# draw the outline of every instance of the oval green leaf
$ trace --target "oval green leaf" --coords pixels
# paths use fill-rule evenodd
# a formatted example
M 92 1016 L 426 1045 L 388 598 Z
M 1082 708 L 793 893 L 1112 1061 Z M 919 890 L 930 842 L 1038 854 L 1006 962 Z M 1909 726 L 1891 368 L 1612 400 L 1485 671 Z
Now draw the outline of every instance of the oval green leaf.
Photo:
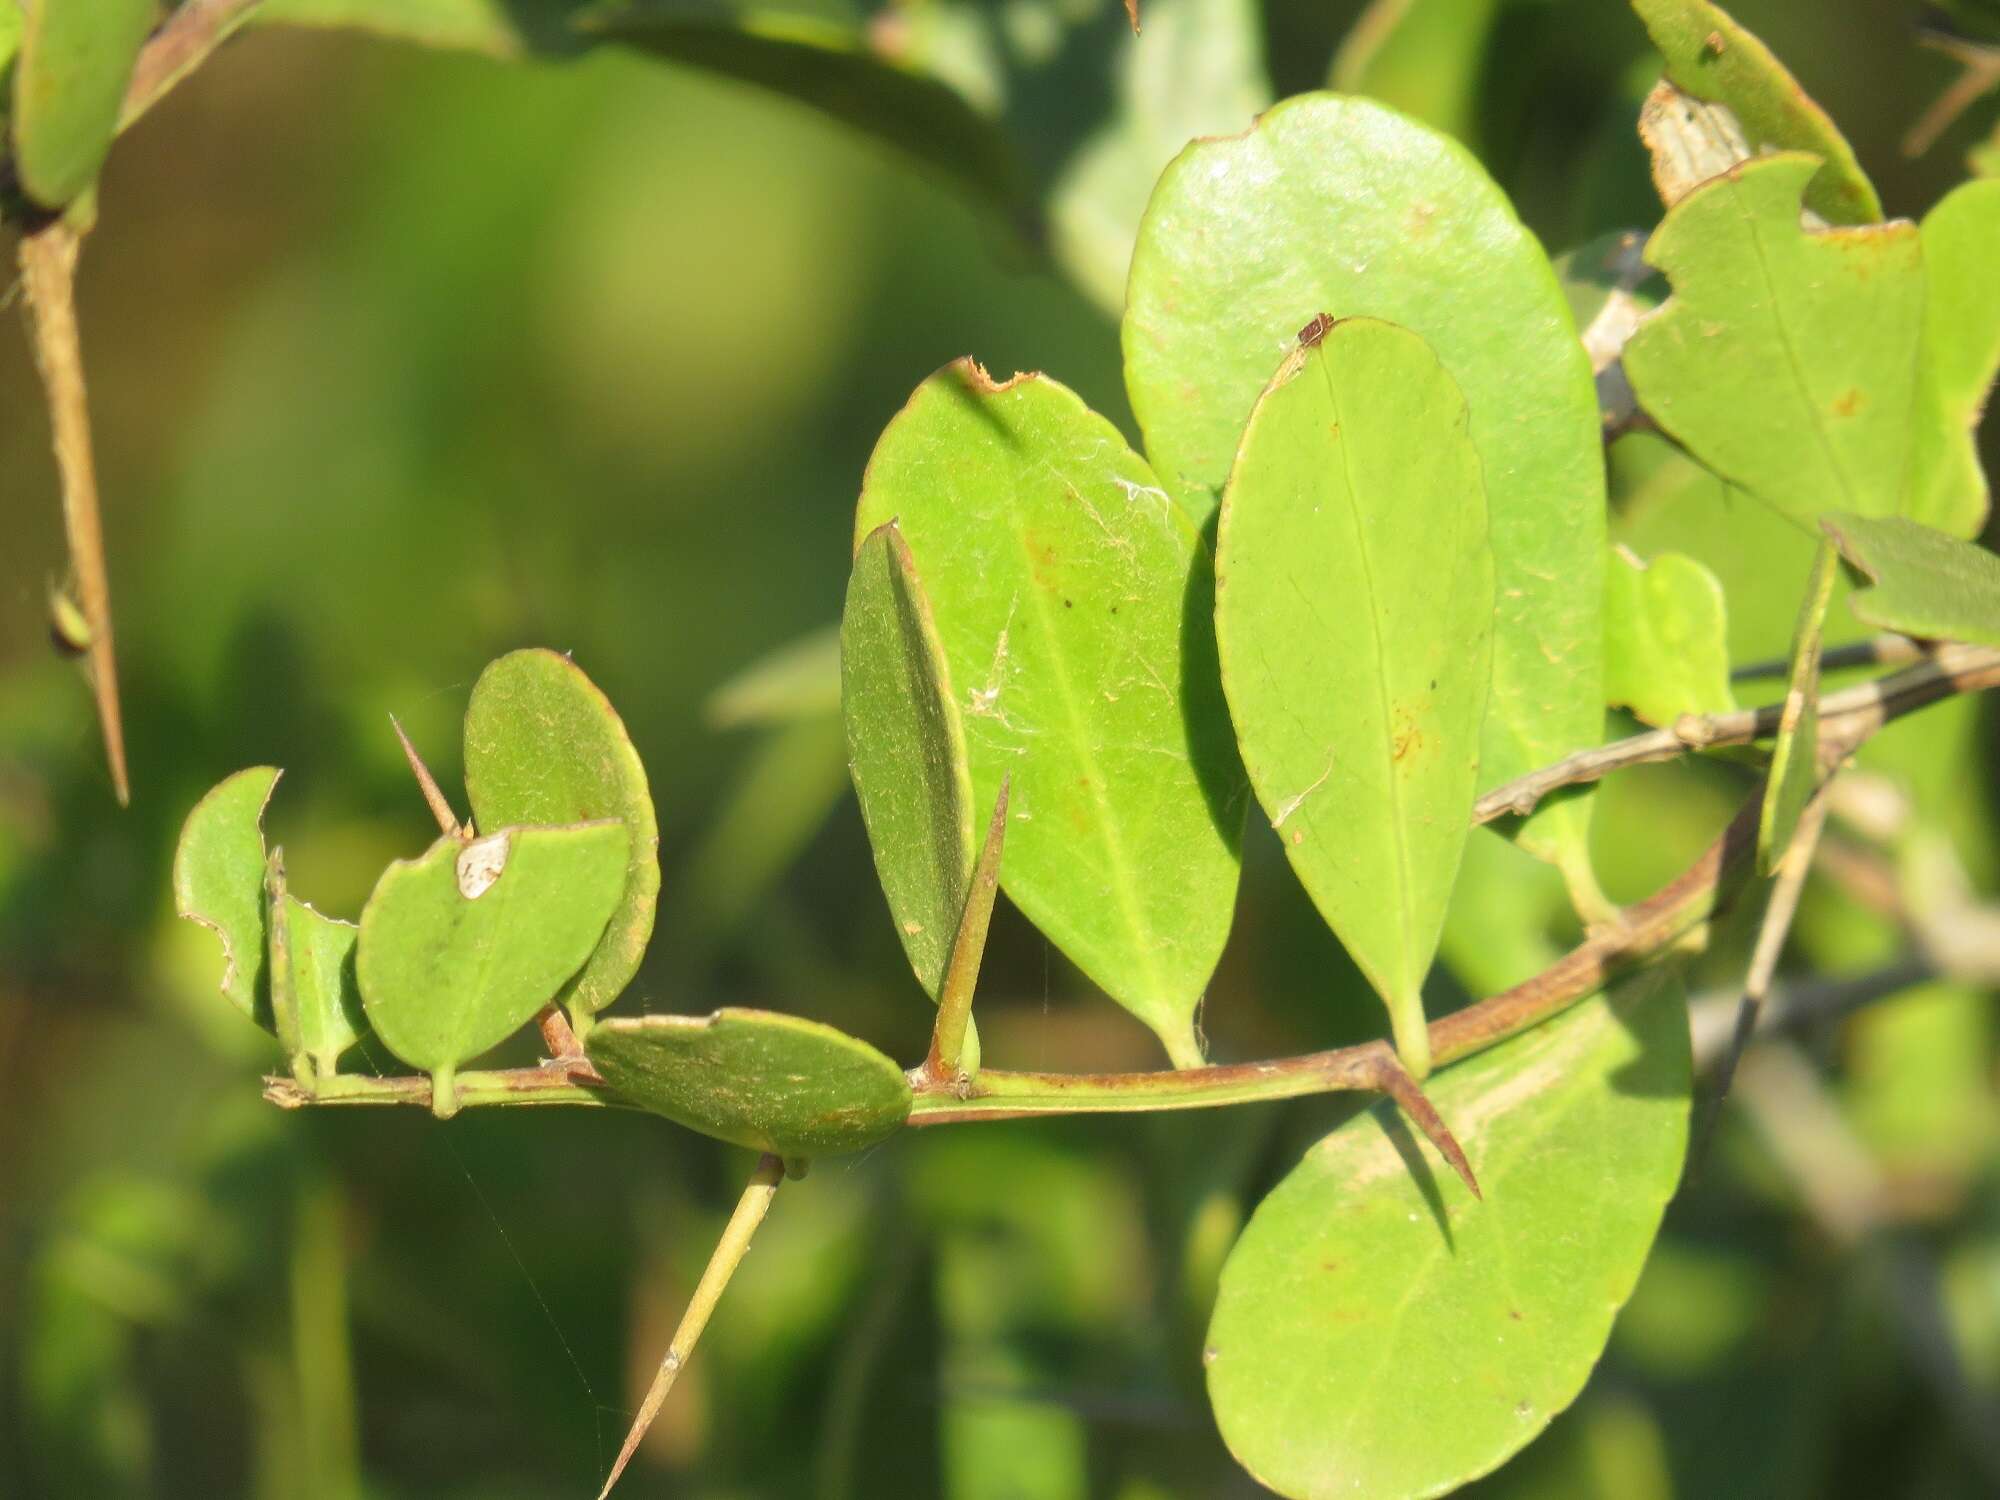
M 1680 90 L 1702 100 L 1725 105 L 1734 114 L 1753 153 L 1791 149 L 1812 152 L 1822 160 L 1806 192 L 1807 205 L 1832 223 L 1872 223 L 1883 218 L 1881 202 L 1846 140 L 1830 118 L 1759 38 L 1710 0 L 1633 0 L 1633 7 L 1666 61 L 1666 77 Z
M 1792 841 L 1802 812 L 1818 781 L 1818 712 L 1824 623 L 1838 571 L 1835 546 L 1829 538 L 1820 544 L 1809 575 L 1791 646 L 1786 693 L 1760 813 L 1757 850 L 1759 872 L 1772 874 Z
M 197 803 L 186 820 L 177 847 L 172 876 L 177 915 L 214 931 L 221 942 L 224 966 L 220 990 L 241 1011 L 266 1030 L 275 1030 L 266 975 L 265 851 L 261 819 L 281 772 L 274 767 L 253 767 L 238 772 L 218 784 Z
M 1600 584 L 1606 530 L 1603 464 L 1594 378 L 1546 255 L 1475 158 L 1450 138 L 1367 101 L 1310 94 L 1274 107 L 1244 136 L 1193 143 L 1160 178 L 1135 248 L 1123 337 L 1127 386 L 1155 469 L 1191 512 L 1206 517 L 1224 486 L 1247 418 L 1290 339 L 1316 313 L 1383 318 L 1421 335 L 1464 393 L 1485 475 L 1496 586 L 1493 677 L 1481 756 L 1481 779 L 1495 786 L 1599 740 L 1603 701 Z M 1553 800 L 1515 831 L 1523 846 L 1564 866 L 1574 888 L 1588 888 L 1587 796 Z
M 415 860 L 393 862 L 381 876 L 362 913 L 356 968 L 368 1022 L 399 1059 L 432 1073 L 434 1108 L 442 1116 L 456 1108 L 452 1080 L 458 1065 L 499 1043 L 534 1016 L 590 957 L 623 895 L 630 835 L 619 821 L 572 826 L 507 828 L 468 844 L 448 835 Z
M 1800 193 L 1819 165 L 1815 158 L 1792 152 L 1747 162 L 1693 191 L 1670 211 L 1647 246 L 1647 261 L 1668 273 L 1674 295 L 1627 341 L 1622 362 L 1640 404 L 1670 436 L 1711 469 L 1807 527 L 1825 509 L 1886 516 L 1902 510 L 1910 469 L 1924 298 L 1922 248 L 1917 228 L 1908 222 L 1824 231 L 1801 228 Z
M 1656 969 L 1435 1077 L 1427 1092 L 1474 1162 L 1487 1197 L 1477 1203 L 1386 1104 L 1359 1115 L 1321 1141 L 1260 1205 L 1226 1262 L 1206 1346 L 1208 1392 L 1225 1442 L 1261 1484 L 1299 1500 L 1362 1495 L 1374 1500 L 1437 1495 L 1496 1467 L 1535 1437 L 1581 1390 L 1644 1263 L 1684 1159 L 1691 1074 L 1686 1014 L 1677 980 Z
M 1667 725 L 1684 714 L 1711 714 L 1732 711 L 1736 705 L 1730 688 L 1726 606 L 1722 586 L 1710 570 L 1684 553 L 1664 553 L 1648 561 L 1618 546 L 1609 557 L 1605 594 L 1606 691 L 1608 703 L 1628 708 L 1646 724 Z
M 868 1044 L 823 1023 L 774 1012 L 729 1007 L 706 1017 L 659 1015 L 607 1018 L 585 1040 L 590 1060 L 607 1083 L 636 1104 L 710 1137 L 789 1158 L 829 1156 L 860 1150 L 891 1135 L 908 1117 L 912 1098 L 908 1081 L 893 1061 Z
M 1387 1005 L 1404 1066 L 1420 1078 L 1430 1069 L 1421 987 L 1434 957 L 1470 824 L 1489 678 L 1494 587 L 1484 488 L 1464 397 L 1423 339 L 1372 318 L 1340 322 L 1286 359 L 1252 414 L 1222 506 L 1218 538 L 1216 628 L 1225 690 L 1251 784 L 1308 893 Z
M 1113 427 L 1062 385 L 1038 375 L 995 384 L 971 361 L 959 361 L 925 382 L 880 438 L 869 466 L 858 511 L 857 539 L 895 517 L 926 583 L 962 716 L 977 809 L 992 806 L 1003 772 L 1014 777 L 1002 886 L 1023 912 L 1095 982 L 1157 1032 L 1177 1065 L 1199 1062 L 1193 1015 L 1225 941 L 1234 909 L 1243 788 L 1213 658 L 1211 563 L 1194 525 Z
M 1876 585 L 1850 595 L 1849 606 L 1859 618 L 1876 626 L 1920 638 L 2000 647 L 2000 557 L 1980 546 L 1902 518 L 1875 519 L 1836 513 L 1823 519 L 1822 527 L 1851 565 Z
M 61 209 L 92 187 L 116 132 L 121 105 L 141 46 L 156 16 L 155 0 L 28 0 L 12 84 L 14 163 L 20 186 L 29 197 L 46 209 Z
M 488 665 L 473 689 L 464 724 L 464 771 L 474 822 L 483 831 L 530 824 L 564 825 L 607 819 L 620 820 L 630 832 L 625 889 L 596 949 L 558 996 L 580 1025 L 617 998 L 635 975 L 653 929 L 660 884 L 657 823 L 645 771 L 621 720 L 601 690 L 567 656 L 538 648 L 511 652 Z
M 920 985 L 936 1001 L 970 884 L 975 855 L 970 776 L 961 719 L 928 601 L 901 533 L 893 521 L 871 531 L 855 555 L 841 626 L 842 698 L 849 766 L 891 917 Z

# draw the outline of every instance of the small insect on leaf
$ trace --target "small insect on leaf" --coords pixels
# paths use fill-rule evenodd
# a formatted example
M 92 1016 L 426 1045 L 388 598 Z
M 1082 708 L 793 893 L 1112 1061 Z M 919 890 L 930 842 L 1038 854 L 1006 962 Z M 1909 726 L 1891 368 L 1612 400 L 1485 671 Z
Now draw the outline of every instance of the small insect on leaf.
M 1320 312 L 1297 333 L 1297 341 L 1301 347 L 1316 347 L 1333 327 L 1335 321 L 1330 313 Z

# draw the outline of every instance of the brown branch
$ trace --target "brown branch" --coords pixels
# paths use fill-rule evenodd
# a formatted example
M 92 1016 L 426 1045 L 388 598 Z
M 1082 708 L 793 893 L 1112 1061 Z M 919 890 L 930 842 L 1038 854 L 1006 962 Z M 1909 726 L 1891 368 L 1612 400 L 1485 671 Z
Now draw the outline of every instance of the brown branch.
M 1676 759 L 1691 751 L 1748 743 L 1777 734 L 1783 705 L 1776 704 L 1710 716 L 1683 715 L 1674 725 L 1580 752 L 1487 792 L 1475 804 L 1472 821 L 1480 825 L 1508 815 L 1525 816 L 1552 792 L 1565 787 L 1593 782 L 1614 771 L 1636 765 Z M 2000 685 L 2000 649 L 1946 644 L 1909 669 L 1826 696 L 1820 703 L 1820 723 L 1857 743 L 1884 724 L 1946 696 Z

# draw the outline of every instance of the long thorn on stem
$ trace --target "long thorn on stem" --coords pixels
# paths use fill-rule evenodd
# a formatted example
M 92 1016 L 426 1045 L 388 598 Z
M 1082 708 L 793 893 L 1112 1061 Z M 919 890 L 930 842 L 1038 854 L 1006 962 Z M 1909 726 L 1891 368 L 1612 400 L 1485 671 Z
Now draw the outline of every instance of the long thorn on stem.
M 130 793 L 115 661 L 108 578 L 74 298 L 74 280 L 81 239 L 69 222 L 59 220 L 22 236 L 18 248 L 36 360 L 44 388 L 61 485 L 64 520 L 78 604 L 88 630 L 89 671 L 115 794 L 120 805 L 129 805 Z
M 1394 1058 L 1385 1052 L 1380 1070 L 1380 1083 L 1383 1090 L 1419 1128 L 1425 1136 L 1444 1157 L 1474 1196 L 1483 1201 L 1483 1194 L 1465 1153 L 1420 1086 Z
M 390 721 L 426 802 L 444 835 L 456 837 L 469 833 L 469 827 L 460 824 L 438 784 L 396 717 L 392 713 Z
M 597 1500 L 605 1500 L 623 1473 L 687 1361 L 730 1279 L 744 1258 L 785 1174 L 782 1160 L 774 1154 L 763 1154 L 701 1277 Z
M 1006 825 L 1011 782 L 1011 774 L 1003 775 L 983 848 L 973 874 L 939 996 L 939 1007 L 925 1069 L 930 1082 L 947 1085 L 956 1079 L 995 899 Z

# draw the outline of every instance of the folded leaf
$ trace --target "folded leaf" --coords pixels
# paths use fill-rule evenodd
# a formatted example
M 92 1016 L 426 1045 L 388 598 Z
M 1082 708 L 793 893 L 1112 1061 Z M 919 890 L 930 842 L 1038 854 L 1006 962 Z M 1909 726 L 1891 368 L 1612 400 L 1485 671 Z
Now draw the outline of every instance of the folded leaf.
M 459 1064 L 493 1047 L 531 1019 L 590 957 L 623 895 L 630 836 L 619 821 L 568 826 L 507 828 L 468 844 L 448 835 L 415 860 L 393 862 L 381 876 L 362 913 L 356 968 L 368 1020 L 383 1042 L 403 1061 L 432 1073 L 434 1111 L 444 1117 L 457 1109 L 453 1078 Z
M 880 438 L 869 466 L 857 517 L 857 539 L 896 517 L 927 588 L 962 715 L 977 809 L 992 806 L 1003 772 L 1014 778 L 1002 889 L 1086 974 L 1158 1033 L 1177 1064 L 1199 1061 L 1193 1015 L 1225 941 L 1233 913 L 1244 790 L 1213 660 L 1211 563 L 1194 525 L 1112 427 L 1056 381 L 1031 375 L 998 384 L 967 360 L 927 380 Z
M 655 1015 L 610 1018 L 593 1028 L 585 1044 L 594 1067 L 614 1089 L 647 1109 L 714 1138 L 789 1158 L 810 1158 L 858 1151 L 892 1134 L 908 1116 L 912 1098 L 908 1081 L 895 1063 L 868 1044 L 822 1023 L 773 1012 L 728 1008 L 706 1017 Z
M 1880 201 L 1844 137 L 1830 118 L 1760 40 L 1719 6 L 1704 0 L 1633 0 L 1633 6 L 1666 61 L 1666 77 L 1678 88 L 1696 98 L 1725 104 L 1737 118 L 1753 153 L 1793 150 L 1812 152 L 1822 160 L 1806 192 L 1806 204 L 1831 223 L 1875 223 L 1883 217 Z
M 530 824 L 570 824 L 617 818 L 629 829 L 628 866 L 620 900 L 596 950 L 559 996 L 580 1025 L 617 998 L 635 975 L 653 929 L 660 884 L 657 823 L 644 768 L 610 701 L 568 657 L 542 648 L 511 652 L 488 665 L 473 688 L 464 723 L 464 772 L 475 825 L 483 832 Z
M 1836 513 L 1823 519 L 1822 527 L 1848 562 L 1876 585 L 1850 596 L 1852 612 L 1869 623 L 1915 637 L 2000 647 L 2000 559 L 1987 549 L 1902 518 L 1873 519 Z
M 1363 1112 L 1322 1140 L 1258 1207 L 1226 1262 L 1205 1348 L 1209 1394 L 1223 1438 L 1240 1462 L 1266 1487 L 1293 1498 L 1362 1495 L 1378 1500 L 1438 1495 L 1496 1467 L 1535 1437 L 1582 1389 L 1645 1262 L 1685 1156 L 1691 1073 L 1685 1004 L 1670 971 L 1653 969 L 1509 1042 L 1436 1075 L 1427 1092 L 1474 1162 L 1486 1196 L 1481 1204 L 1419 1144 L 1390 1105 Z
M 297 1074 L 329 1076 L 337 1071 L 339 1058 L 368 1031 L 353 963 L 359 928 L 354 924 L 328 918 L 287 892 L 282 851 L 273 850 L 267 862 L 266 884 L 270 1004 L 279 1037 Z
M 1387 1006 L 1404 1064 L 1419 1078 L 1430 1068 L 1421 987 L 1435 954 L 1470 823 L 1490 671 L 1493 583 L 1484 488 L 1464 397 L 1420 337 L 1374 319 L 1349 319 L 1288 356 L 1252 413 L 1222 506 L 1218 539 L 1216 628 L 1225 690 L 1250 781 L 1301 882 Z
M 931 609 L 901 533 L 893 521 L 870 532 L 856 553 L 841 626 L 843 705 L 849 766 L 890 914 L 920 984 L 936 1002 L 970 883 L 975 856 L 970 774 L 960 713 Z
M 1195 142 L 1167 169 L 1153 195 L 1134 255 L 1123 337 L 1127 387 L 1160 480 L 1194 513 L 1206 517 L 1216 503 L 1252 408 L 1296 332 L 1318 313 L 1386 319 L 1421 335 L 1465 394 L 1485 478 L 1496 583 L 1492 683 L 1481 751 L 1481 779 L 1494 786 L 1598 741 L 1602 727 L 1601 574 L 1605 541 L 1604 471 L 1593 375 L 1546 255 L 1477 161 L 1452 139 L 1369 102 L 1318 93 L 1285 101 L 1240 137 Z M 1563 865 L 1574 886 L 1587 884 L 1588 796 L 1554 800 L 1516 830 L 1525 848 Z
M 1747 162 L 1693 192 L 1670 211 L 1647 247 L 1647 260 L 1669 274 L 1674 296 L 1627 341 L 1622 362 L 1641 405 L 1671 436 L 1708 467 L 1807 526 L 1825 509 L 1886 516 L 1903 510 L 1909 474 L 1924 296 L 1922 249 L 1916 226 L 1906 222 L 1822 232 L 1801 228 L 1799 193 L 1818 166 L 1814 158 L 1791 152 Z

